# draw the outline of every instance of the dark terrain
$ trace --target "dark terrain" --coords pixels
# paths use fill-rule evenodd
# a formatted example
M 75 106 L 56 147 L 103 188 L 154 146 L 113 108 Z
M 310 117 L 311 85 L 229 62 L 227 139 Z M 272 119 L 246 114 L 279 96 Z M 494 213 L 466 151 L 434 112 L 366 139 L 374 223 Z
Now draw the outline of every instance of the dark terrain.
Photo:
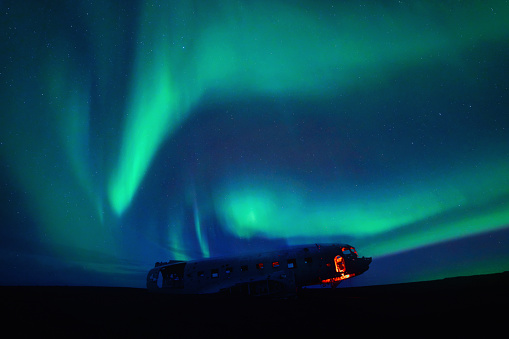
M 509 272 L 497 274 L 452 278 L 427 282 L 361 287 L 330 289 L 305 289 L 296 298 L 276 299 L 212 296 L 176 296 L 150 293 L 144 289 L 100 287 L 0 287 L 0 295 L 3 314 L 3 333 L 10 333 L 9 337 L 39 337 L 43 335 L 53 337 L 185 337 L 284 337 L 303 335 L 323 338 L 331 336 L 390 337 L 395 334 L 411 337 L 448 336 L 459 337 L 464 335 L 486 337 L 504 333 L 509 322 L 508 301 Z

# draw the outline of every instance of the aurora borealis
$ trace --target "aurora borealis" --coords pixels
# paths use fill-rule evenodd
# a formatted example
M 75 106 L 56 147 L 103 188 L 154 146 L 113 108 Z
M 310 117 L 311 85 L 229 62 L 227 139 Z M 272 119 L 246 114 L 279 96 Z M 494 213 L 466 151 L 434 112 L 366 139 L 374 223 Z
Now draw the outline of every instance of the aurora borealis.
M 1 3 L 0 124 L 1 242 L 2 284 L 43 284 L 143 286 L 146 273 L 156 260 L 191 259 L 314 242 L 346 242 L 356 247 L 360 255 L 373 256 L 373 265 L 363 277 L 366 284 L 410 281 L 509 270 L 509 19 L 509 4 L 505 1 L 222 1 L 9 1 Z

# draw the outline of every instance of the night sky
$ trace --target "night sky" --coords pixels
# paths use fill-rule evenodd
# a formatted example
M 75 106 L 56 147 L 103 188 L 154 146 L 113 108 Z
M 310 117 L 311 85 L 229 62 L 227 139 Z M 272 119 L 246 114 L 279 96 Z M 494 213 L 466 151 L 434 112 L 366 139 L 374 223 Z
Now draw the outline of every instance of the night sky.
M 0 1 L 0 285 L 97 285 L 144 287 L 146 274 L 156 261 L 205 258 L 317 242 L 343 242 L 353 245 L 361 256 L 373 256 L 372 268 L 363 275 L 344 283 L 350 286 L 406 282 L 509 270 L 509 5 L 507 1 L 108 1 L 15 1 Z

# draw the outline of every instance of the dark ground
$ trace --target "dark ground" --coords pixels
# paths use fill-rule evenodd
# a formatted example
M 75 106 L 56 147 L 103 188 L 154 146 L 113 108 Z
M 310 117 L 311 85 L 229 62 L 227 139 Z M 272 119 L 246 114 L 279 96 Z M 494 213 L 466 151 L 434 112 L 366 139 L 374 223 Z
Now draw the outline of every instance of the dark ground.
M 175 296 L 150 293 L 143 289 L 99 287 L 0 287 L 0 299 L 2 307 L 2 332 L 11 334 L 7 337 L 89 337 L 93 338 L 108 337 L 214 337 L 260 337 L 265 338 L 309 335 L 322 338 L 327 336 L 390 337 L 397 334 L 407 337 L 459 337 L 464 335 L 482 337 L 499 336 L 506 331 L 509 320 L 508 302 L 509 272 L 497 274 L 453 278 L 428 282 L 349 288 L 304 290 L 297 298 L 274 300 L 270 299 L 210 296 Z

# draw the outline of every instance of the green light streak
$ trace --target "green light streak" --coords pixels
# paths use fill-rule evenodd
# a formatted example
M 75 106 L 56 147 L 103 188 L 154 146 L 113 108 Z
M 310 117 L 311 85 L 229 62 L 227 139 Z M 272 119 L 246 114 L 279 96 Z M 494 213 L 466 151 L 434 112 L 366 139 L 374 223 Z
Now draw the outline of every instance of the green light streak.
M 186 250 L 183 245 L 185 244 L 184 237 L 184 232 L 186 231 L 180 222 L 174 220 L 176 218 L 172 218 L 169 224 L 167 240 L 164 244 L 168 243 L 170 247 L 171 257 L 176 260 L 190 260 L 193 258 L 185 254 Z M 154 239 L 154 243 L 159 243 L 158 239 Z
M 109 187 L 109 195 L 111 204 L 116 214 L 121 214 L 130 203 L 157 149 L 166 136 L 173 131 L 189 112 L 189 102 L 184 95 L 185 86 L 181 84 L 176 85 L 172 62 L 175 62 L 174 51 L 168 47 L 172 45 L 171 39 L 164 33 L 167 29 L 165 20 L 168 16 L 168 12 L 147 4 L 138 40 L 138 46 L 134 70 L 134 77 L 132 81 L 131 99 L 128 105 L 126 123 L 120 155 L 118 169 L 113 173 Z
M 90 200 L 94 201 L 100 211 L 102 203 L 98 198 L 91 174 L 90 163 L 89 127 L 90 113 L 90 81 L 88 75 L 81 74 L 71 62 L 65 63 L 58 63 L 49 60 L 44 67 L 48 94 L 52 113 L 54 117 L 55 129 L 58 133 L 60 143 L 65 152 L 65 158 L 69 160 L 70 172 L 74 174 L 77 181 L 88 194 Z M 56 54 L 64 55 L 65 49 Z
M 39 242 L 49 250 L 71 262 L 90 261 L 91 255 L 109 255 L 116 250 L 108 228 L 104 227 L 101 211 L 101 203 L 94 191 L 88 165 L 88 151 L 86 145 L 88 130 L 87 82 L 75 75 L 80 73 L 72 62 L 64 63 L 59 60 L 48 59 L 40 68 L 40 76 L 49 84 L 37 101 L 15 108 L 16 119 L 8 121 L 2 128 L 8 127 L 16 137 L 11 139 L 8 145 L 9 163 L 15 181 L 19 183 L 20 191 L 25 192 L 26 206 L 38 227 L 31 241 Z M 47 113 L 43 115 L 34 115 L 33 111 Z
M 246 183 L 242 180 L 234 181 L 218 190 L 215 198 L 216 208 L 228 230 L 237 236 L 247 238 L 258 236 L 284 238 L 293 244 L 298 239 L 355 237 L 357 243 L 374 256 L 380 256 L 507 227 L 509 222 L 509 180 L 505 173 L 509 173 L 509 163 L 500 160 L 486 161 L 485 165 L 460 168 L 443 176 L 424 180 L 417 178 L 403 180 L 418 183 L 411 186 L 390 182 L 382 186 L 350 187 L 344 184 L 330 183 L 330 192 L 319 191 L 319 196 L 299 189 L 303 184 L 281 180 L 273 182 L 250 180 Z
M 416 231 L 411 234 L 404 233 L 390 238 L 390 240 L 380 240 L 365 246 L 365 250 L 375 256 L 379 257 L 390 254 L 393 254 L 429 245 L 479 234 L 486 232 L 509 227 L 509 202 L 506 201 L 488 214 L 484 211 L 479 215 L 473 215 L 459 216 L 452 221 L 438 219 L 434 224 L 424 225 Z
M 196 200 L 195 200 L 193 205 L 193 209 L 195 226 L 195 232 L 196 232 L 201 251 L 203 256 L 206 258 L 210 257 L 210 252 L 208 244 L 206 229 L 203 229 L 200 220 L 200 216 Z
M 397 196 L 401 193 L 396 189 L 386 195 L 379 195 L 373 198 L 373 193 L 365 191 L 359 192 L 342 192 L 352 199 L 334 199 L 332 203 L 318 200 L 311 196 L 305 198 L 305 194 L 288 187 L 275 191 L 268 189 L 249 190 L 241 186 L 241 190 L 222 194 L 228 198 L 218 207 L 226 224 L 232 232 L 241 237 L 250 237 L 257 235 L 286 238 L 299 237 L 349 236 L 360 237 L 371 235 L 380 234 L 422 219 L 440 212 L 447 207 L 437 203 L 434 196 L 426 192 L 417 192 L 401 197 Z M 448 204 L 453 205 L 456 200 L 449 200 Z M 372 198 L 362 199 L 363 196 Z M 426 204 L 420 203 L 427 200 Z

